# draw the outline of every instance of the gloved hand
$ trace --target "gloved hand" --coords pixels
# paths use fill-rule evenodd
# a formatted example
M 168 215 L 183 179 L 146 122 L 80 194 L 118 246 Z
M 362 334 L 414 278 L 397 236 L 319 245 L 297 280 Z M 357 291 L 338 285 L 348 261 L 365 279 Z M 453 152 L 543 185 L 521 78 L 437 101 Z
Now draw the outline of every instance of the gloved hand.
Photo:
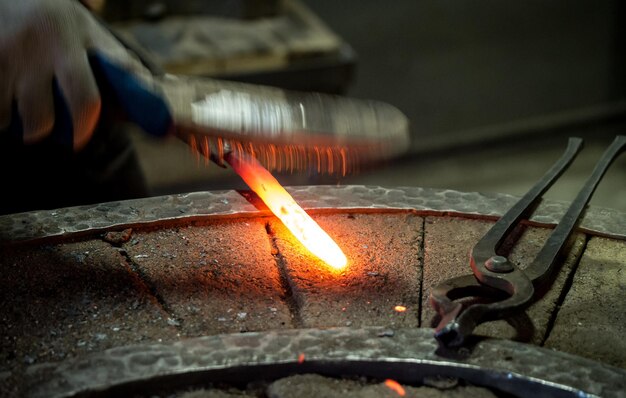
M 67 113 L 71 122 L 74 149 L 79 150 L 89 141 L 100 114 L 102 104 L 99 87 L 109 85 L 113 95 L 126 101 L 129 107 L 143 104 L 136 96 L 156 100 L 156 106 L 168 113 L 164 102 L 149 90 L 151 75 L 136 57 L 131 53 L 76 0 L 0 0 L 0 131 L 16 123 L 12 104 L 16 104 L 21 122 L 24 143 L 34 143 L 48 136 L 58 120 L 59 113 Z M 59 100 L 64 101 L 68 112 L 59 112 Z M 135 109 L 134 113 L 144 118 L 149 117 L 140 109 Z M 96 72 L 98 79 L 94 78 L 94 68 Z

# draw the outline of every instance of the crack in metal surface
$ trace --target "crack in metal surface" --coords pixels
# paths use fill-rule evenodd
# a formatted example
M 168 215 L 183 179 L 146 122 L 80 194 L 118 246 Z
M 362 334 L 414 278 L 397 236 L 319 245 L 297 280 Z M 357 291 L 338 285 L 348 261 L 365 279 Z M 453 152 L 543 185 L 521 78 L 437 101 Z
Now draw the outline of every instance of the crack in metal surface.
M 172 309 L 171 309 L 154 284 L 150 280 L 148 276 L 143 272 L 138 264 L 134 261 L 132 259 L 130 255 L 125 249 L 116 248 L 125 261 L 124 264 L 131 277 L 140 290 L 146 294 L 150 300 L 164 316 L 168 325 L 179 329 L 182 323 L 181 319 L 175 316 Z
M 418 327 L 422 327 L 423 296 L 424 282 L 425 253 L 425 241 L 426 217 L 420 217 L 421 221 L 421 230 L 419 239 L 420 239 L 417 259 L 419 268 L 419 281 L 418 304 Z
M 280 281 L 284 293 L 282 299 L 289 310 L 291 315 L 294 328 L 302 328 L 304 325 L 301 312 L 301 303 L 296 296 L 295 287 L 289 275 L 287 267 L 287 261 L 283 256 L 276 242 L 276 236 L 273 230 L 270 222 L 266 222 L 265 227 L 270 245 L 272 249 L 272 256 L 273 256 L 279 273 Z
M 567 276 L 553 310 L 547 323 L 546 330 L 539 346 L 544 347 L 556 323 L 560 309 L 562 306 L 573 284 L 573 280 L 581 262 L 587 247 L 588 243 L 591 238 L 589 235 L 585 235 L 585 240 L 579 254 Z

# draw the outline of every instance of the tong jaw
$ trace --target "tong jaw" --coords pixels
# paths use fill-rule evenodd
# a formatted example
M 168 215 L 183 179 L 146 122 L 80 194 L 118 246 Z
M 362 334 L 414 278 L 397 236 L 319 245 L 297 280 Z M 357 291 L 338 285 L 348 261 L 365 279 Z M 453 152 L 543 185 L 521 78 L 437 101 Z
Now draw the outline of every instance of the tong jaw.
M 453 278 L 435 287 L 432 292 L 430 298 L 431 305 L 441 316 L 441 320 L 435 332 L 435 337 L 442 346 L 454 348 L 462 346 L 467 338 L 480 323 L 509 317 L 525 307 L 533 297 L 534 289 L 532 282 L 523 271 L 517 268 L 503 256 L 494 256 L 489 258 L 479 266 L 476 266 L 475 258 L 472 254 L 471 264 L 475 274 Z M 466 306 L 456 300 L 467 297 L 484 297 L 495 298 L 502 297 L 504 292 L 505 298 L 499 301 L 488 303 L 476 303 Z M 501 270 L 491 270 L 489 264 L 497 263 Z M 481 280 L 477 279 L 476 275 L 480 275 Z M 493 257 L 500 257 L 494 261 Z
M 535 288 L 550 278 L 569 238 L 597 185 L 612 162 L 626 148 L 626 136 L 618 136 L 600 159 L 591 175 L 565 214 L 531 264 L 524 270 L 519 269 L 505 257 L 499 254 L 499 250 L 507 236 L 523 218 L 527 218 L 538 204 L 543 194 L 569 166 L 582 147 L 582 139 L 570 137 L 567 149 L 563 155 L 529 192 L 524 195 L 511 209 L 504 214 L 473 248 L 470 258 L 470 263 L 473 274 L 452 278 L 435 287 L 431 293 L 430 300 L 432 307 L 441 315 L 441 320 L 435 331 L 435 337 L 442 346 L 449 348 L 457 348 L 463 346 L 467 339 L 478 325 L 485 322 L 509 317 L 529 306 L 534 296 Z M 472 303 L 465 305 L 456 300 L 472 297 L 484 297 L 492 299 L 490 303 Z

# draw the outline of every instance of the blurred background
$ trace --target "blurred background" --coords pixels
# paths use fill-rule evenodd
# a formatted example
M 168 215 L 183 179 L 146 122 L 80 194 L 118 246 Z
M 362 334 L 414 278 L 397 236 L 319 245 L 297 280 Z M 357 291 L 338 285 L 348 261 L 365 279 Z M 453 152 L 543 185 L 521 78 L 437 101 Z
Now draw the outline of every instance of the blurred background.
M 371 0 L 258 0 L 166 1 L 134 0 L 100 4 L 102 15 L 125 40 L 142 48 L 155 64 L 172 73 L 191 74 L 270 85 L 292 89 L 334 93 L 388 102 L 402 110 L 411 121 L 411 148 L 404 156 L 379 167 L 348 177 L 277 175 L 283 185 L 314 184 L 360 184 L 390 186 L 418 186 L 521 195 L 532 186 L 560 155 L 569 136 L 583 136 L 587 145 L 576 162 L 546 197 L 570 201 L 591 172 L 593 165 L 616 134 L 626 134 L 626 3 L 616 0 L 496 1 L 395 0 L 387 3 Z M 183 143 L 175 139 L 162 142 L 137 134 L 133 136 L 152 195 L 192 191 L 246 188 L 233 172 L 197 160 Z M 616 160 L 591 203 L 626 211 L 626 155 Z

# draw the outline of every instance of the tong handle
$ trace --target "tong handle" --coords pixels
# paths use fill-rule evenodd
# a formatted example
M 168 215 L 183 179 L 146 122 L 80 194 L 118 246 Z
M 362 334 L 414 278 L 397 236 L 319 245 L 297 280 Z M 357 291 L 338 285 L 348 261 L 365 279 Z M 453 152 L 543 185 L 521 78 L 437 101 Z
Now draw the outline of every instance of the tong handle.
M 612 163 L 619 154 L 626 149 L 626 136 L 617 136 L 612 143 L 605 151 L 595 167 L 591 175 L 549 237 L 546 243 L 542 248 L 533 261 L 524 271 L 527 276 L 532 280 L 535 286 L 541 284 L 551 275 L 553 267 L 557 260 L 560 256 L 567 241 L 571 235 L 590 199 L 602 178 Z
M 508 235 L 522 218 L 527 218 L 539 203 L 542 196 L 565 171 L 569 166 L 582 148 L 583 142 L 582 138 L 573 137 L 568 140 L 568 145 L 565 151 L 561 157 L 550 169 L 517 203 L 506 212 L 478 242 L 474 247 L 472 253 L 472 267 L 475 275 L 481 282 L 486 283 L 487 281 L 483 275 L 489 275 L 498 276 L 500 273 L 493 273 L 486 267 L 485 262 L 499 255 L 498 250 Z

